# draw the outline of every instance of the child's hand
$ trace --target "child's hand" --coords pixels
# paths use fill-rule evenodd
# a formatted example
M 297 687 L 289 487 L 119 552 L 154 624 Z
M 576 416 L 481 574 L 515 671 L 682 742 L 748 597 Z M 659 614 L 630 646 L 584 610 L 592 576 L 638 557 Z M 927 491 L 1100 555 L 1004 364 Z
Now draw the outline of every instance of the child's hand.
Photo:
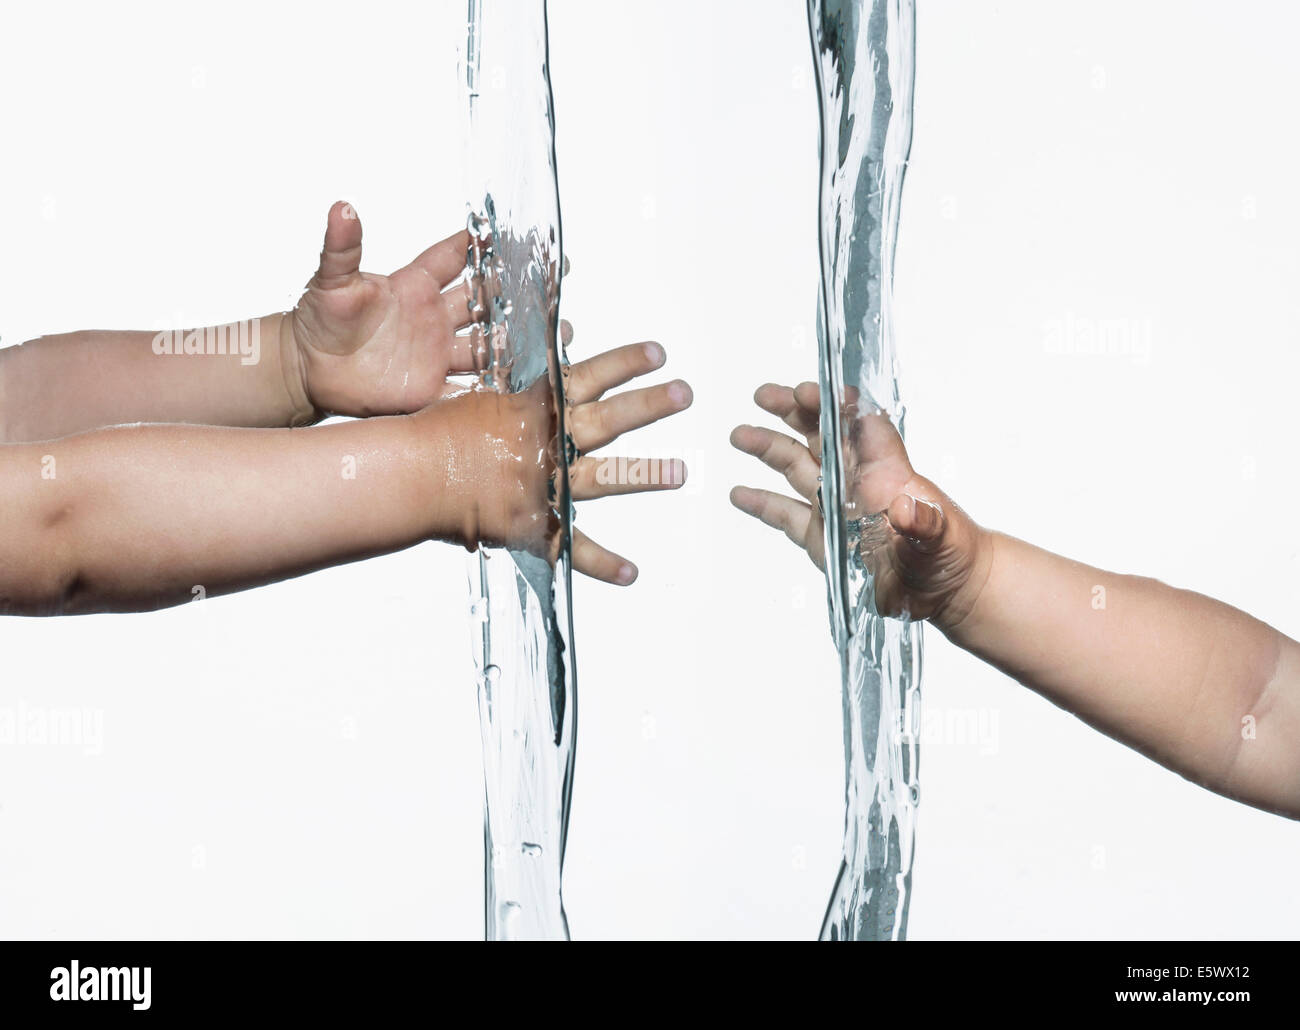
M 387 276 L 361 272 L 362 230 L 360 220 L 351 206 L 339 200 L 329 211 L 320 265 L 290 318 L 298 379 L 290 388 L 301 393 L 301 404 L 318 418 L 321 413 L 361 416 L 413 413 L 441 397 L 447 390 L 447 375 L 473 372 L 470 337 L 455 334 L 470 324 L 469 296 L 462 282 L 448 288 L 465 269 L 469 234 L 463 231 L 431 247 L 406 266 Z M 288 364 L 286 374 L 292 376 L 295 367 Z
M 986 533 L 932 483 L 913 471 L 902 441 L 886 414 L 855 415 L 846 408 L 845 418 L 852 421 L 848 441 L 846 497 L 846 516 L 854 519 L 884 513 L 880 526 L 862 535 L 858 554 L 874 575 L 877 610 L 884 615 L 931 619 L 943 629 L 956 625 L 972 607 L 988 568 Z M 804 502 L 765 490 L 737 487 L 730 493 L 733 505 L 784 533 L 824 569 L 824 531 L 819 496 L 821 474 L 820 395 L 817 384 L 806 382 L 795 388 L 767 384 L 757 390 L 754 401 L 804 437 L 805 443 L 766 428 L 743 425 L 732 431 L 731 443 L 782 474 Z
M 430 407 L 416 417 L 429 420 L 422 432 L 446 432 L 449 423 L 456 438 L 457 466 L 443 473 L 450 487 L 465 494 L 454 536 L 471 549 L 482 543 L 528 550 L 554 560 L 559 538 L 552 495 L 555 470 L 553 405 L 550 385 L 544 378 L 524 393 L 500 394 L 487 389 L 470 391 Z M 686 480 L 686 467 L 680 460 L 592 457 L 589 453 L 624 435 L 691 406 L 692 389 L 682 380 L 601 397 L 607 392 L 661 367 L 666 357 L 662 347 L 655 342 L 623 346 L 571 365 L 565 376 L 567 434 L 581 455 L 571 466 L 570 485 L 574 502 L 621 494 L 679 488 Z M 606 582 L 628 586 L 639 574 L 634 564 L 599 545 L 575 528 L 572 545 L 573 569 Z

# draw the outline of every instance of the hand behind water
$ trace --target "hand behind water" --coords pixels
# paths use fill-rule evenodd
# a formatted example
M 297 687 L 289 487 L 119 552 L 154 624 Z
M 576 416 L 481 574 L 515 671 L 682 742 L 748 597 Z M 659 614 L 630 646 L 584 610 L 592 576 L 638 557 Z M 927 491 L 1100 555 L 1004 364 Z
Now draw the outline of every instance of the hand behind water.
M 846 406 L 846 518 L 855 519 L 884 514 L 883 532 L 866 534 L 860 555 L 874 576 L 877 610 L 886 615 L 930 619 L 943 626 L 955 625 L 967 612 L 979 588 L 971 580 L 985 536 L 976 524 L 932 482 L 914 472 L 901 438 L 886 414 L 857 415 L 853 406 Z M 824 570 L 824 524 L 817 501 L 821 483 L 820 390 L 816 383 L 805 382 L 795 388 L 769 384 L 755 392 L 755 403 L 804 437 L 802 441 L 766 428 L 741 424 L 731 434 L 731 444 L 782 474 L 802 500 L 762 489 L 735 487 L 730 496 L 737 508 L 786 534 Z

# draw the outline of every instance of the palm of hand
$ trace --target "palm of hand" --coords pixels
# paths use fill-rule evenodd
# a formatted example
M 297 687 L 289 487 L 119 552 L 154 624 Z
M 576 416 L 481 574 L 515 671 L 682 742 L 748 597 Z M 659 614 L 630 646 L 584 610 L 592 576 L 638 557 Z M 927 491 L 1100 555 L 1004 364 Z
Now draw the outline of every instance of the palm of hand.
M 456 333 L 471 323 L 467 289 L 456 282 L 464 268 L 468 236 L 463 232 L 435 244 L 406 266 L 387 276 L 361 272 L 361 224 L 350 206 L 339 202 L 330 210 L 320 264 L 291 318 L 307 398 L 319 411 L 354 416 L 413 413 L 440 398 L 449 390 L 448 376 L 472 371 L 471 338 Z
M 311 285 L 294 314 L 294 330 L 305 363 L 304 376 L 309 394 L 316 407 L 332 413 L 359 416 L 416 412 L 445 393 L 456 339 L 445 299 L 422 270 L 408 266 L 389 276 L 360 273 L 356 280 L 341 287 L 324 290 Z
M 931 617 L 950 600 L 971 570 L 968 519 L 949 520 L 944 512 L 959 512 L 934 484 L 915 473 L 894 424 L 883 414 L 857 415 L 855 395 L 847 406 L 845 515 L 865 529 L 858 541 L 858 555 L 873 575 L 877 610 L 886 615 L 908 614 L 916 619 Z M 799 543 L 819 567 L 825 566 L 824 523 L 821 513 L 821 468 L 820 399 L 817 384 L 805 383 L 794 389 L 769 384 L 759 389 L 755 398 L 761 408 L 781 418 L 803 441 L 758 426 L 739 426 L 732 436 L 733 444 L 782 474 L 801 499 L 741 486 L 732 492 L 733 504 Z

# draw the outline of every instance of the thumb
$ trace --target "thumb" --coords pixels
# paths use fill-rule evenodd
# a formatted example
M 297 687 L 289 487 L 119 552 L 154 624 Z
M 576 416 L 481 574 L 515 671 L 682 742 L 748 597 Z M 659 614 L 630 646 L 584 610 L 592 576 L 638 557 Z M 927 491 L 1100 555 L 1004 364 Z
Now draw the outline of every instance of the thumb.
M 315 277 L 317 285 L 326 289 L 335 288 L 345 285 L 359 273 L 362 250 L 362 229 L 359 217 L 351 205 L 343 201 L 337 201 L 332 205 L 327 218 L 327 226 L 318 270 Z
M 886 511 L 889 522 L 898 533 L 906 537 L 921 551 L 928 552 L 935 550 L 942 539 L 946 522 L 943 510 L 938 504 L 904 493 L 898 495 Z

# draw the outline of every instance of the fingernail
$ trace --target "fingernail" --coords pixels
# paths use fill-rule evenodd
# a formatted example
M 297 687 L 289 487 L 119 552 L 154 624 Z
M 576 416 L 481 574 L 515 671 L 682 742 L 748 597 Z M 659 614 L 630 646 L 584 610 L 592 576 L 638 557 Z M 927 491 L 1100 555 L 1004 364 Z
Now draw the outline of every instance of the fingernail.
M 679 460 L 674 460 L 672 464 L 673 466 L 673 485 L 684 485 L 687 478 L 687 468 L 684 462 Z
M 691 403 L 692 397 L 692 392 L 688 384 L 681 380 L 676 380 L 668 386 L 668 395 L 671 401 L 679 408 L 685 408 Z
M 666 358 L 666 354 L 662 346 L 655 342 L 648 342 L 644 344 L 644 351 L 649 362 L 656 368 L 661 367 Z
M 629 585 L 637 578 L 637 570 L 631 563 L 624 563 L 620 568 L 617 577 L 618 582 L 623 585 Z

